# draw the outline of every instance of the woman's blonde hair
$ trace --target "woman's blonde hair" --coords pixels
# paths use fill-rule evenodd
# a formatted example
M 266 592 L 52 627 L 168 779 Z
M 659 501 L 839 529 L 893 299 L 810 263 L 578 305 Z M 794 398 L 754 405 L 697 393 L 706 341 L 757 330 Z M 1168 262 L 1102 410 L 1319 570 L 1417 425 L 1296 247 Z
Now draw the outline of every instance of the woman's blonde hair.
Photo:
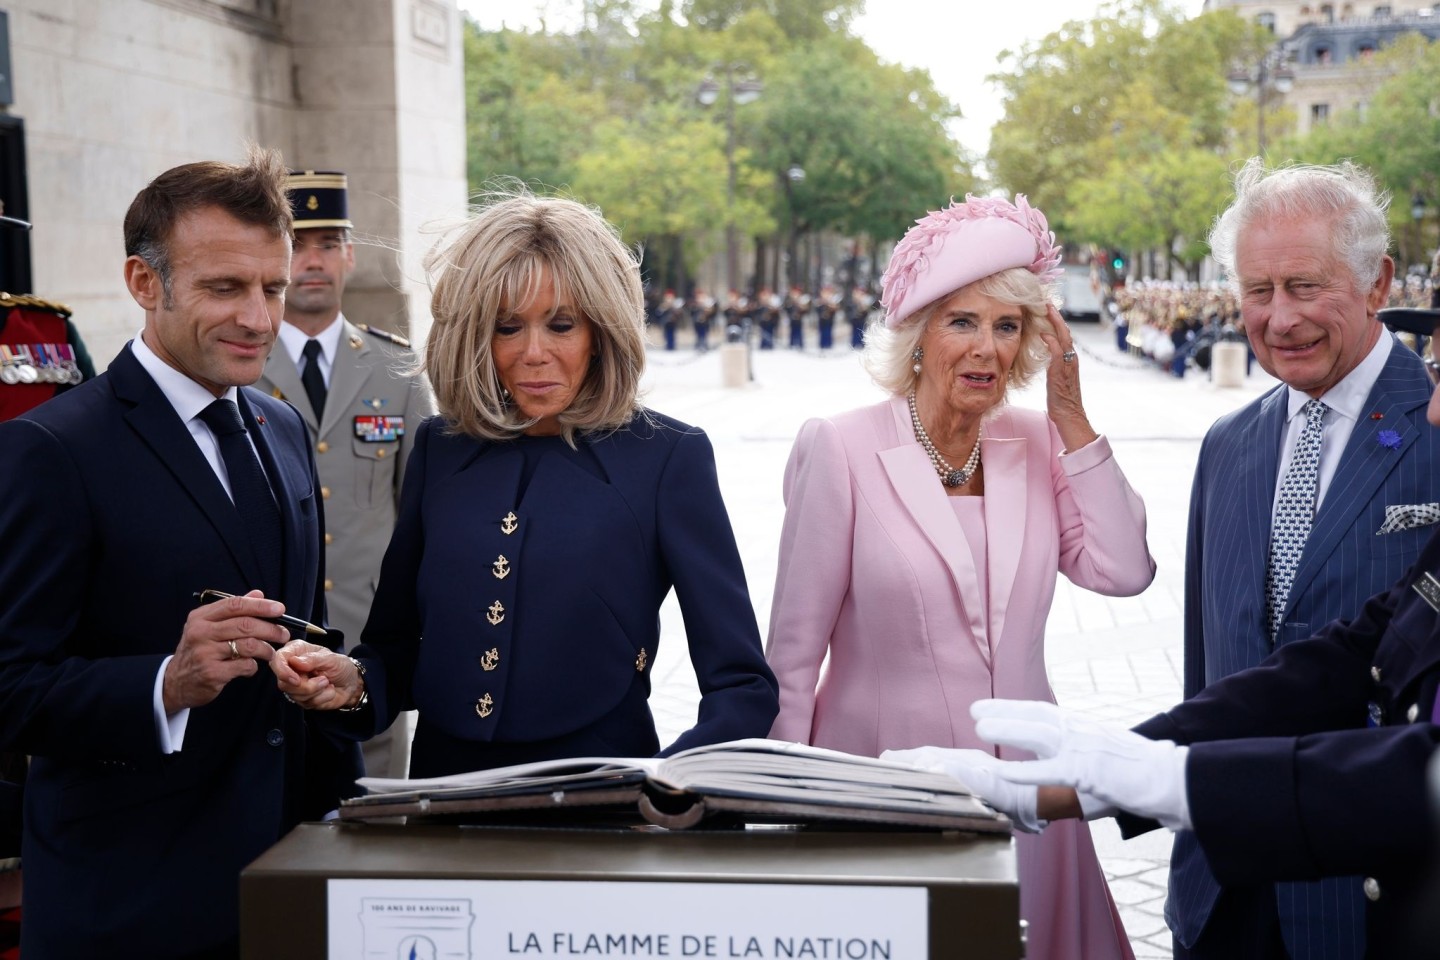
M 1023 310 L 1020 350 L 1007 376 L 1006 387 L 1022 388 L 1049 362 L 1050 356 L 1041 334 L 1055 334 L 1047 312 L 1054 294 L 1039 276 L 1024 267 L 1014 267 L 994 273 L 969 285 L 978 293 Z M 914 370 L 913 354 L 938 306 L 955 295 L 957 289 L 935 300 L 918 310 L 894 329 L 887 328 L 882 317 L 867 326 L 862 363 L 877 385 L 897 396 L 907 396 L 914 388 L 919 376 Z
M 508 187 L 486 196 L 450 243 L 438 245 L 424 261 L 432 282 L 432 325 L 423 360 L 440 411 L 453 431 L 477 438 L 499 440 L 515 439 L 534 423 L 513 405 L 496 372 L 492 346 L 496 325 L 535 298 L 543 267 L 548 268 L 558 301 L 571 303 L 591 326 L 595 356 L 573 403 L 558 416 L 562 435 L 573 446 L 576 433 L 613 430 L 626 425 L 639 409 L 639 384 L 645 361 L 643 296 L 637 258 L 598 212 L 570 199 L 534 196 L 522 188 Z

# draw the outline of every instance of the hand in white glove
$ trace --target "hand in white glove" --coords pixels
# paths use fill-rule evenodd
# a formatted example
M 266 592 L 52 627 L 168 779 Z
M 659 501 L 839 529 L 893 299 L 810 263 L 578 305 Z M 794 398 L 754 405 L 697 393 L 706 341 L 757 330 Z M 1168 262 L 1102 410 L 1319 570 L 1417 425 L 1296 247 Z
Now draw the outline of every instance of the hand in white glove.
M 1119 726 L 1103 724 L 1065 711 L 1048 702 L 981 699 L 970 706 L 981 740 L 1032 751 L 1040 758 L 1034 761 L 996 761 L 994 776 L 1018 784 L 1071 786 L 1089 799 L 1156 820 L 1172 830 L 1192 828 L 1184 775 L 1188 749 L 1166 740 L 1150 740 Z
M 1037 817 L 1037 786 L 1007 781 L 996 776 L 995 771 L 1001 761 L 987 752 L 975 749 L 957 749 L 926 746 L 912 749 L 888 750 L 882 753 L 880 759 L 947 775 L 961 782 L 973 793 L 1007 816 L 1021 829 L 1030 833 L 1040 833 L 1048 823 Z

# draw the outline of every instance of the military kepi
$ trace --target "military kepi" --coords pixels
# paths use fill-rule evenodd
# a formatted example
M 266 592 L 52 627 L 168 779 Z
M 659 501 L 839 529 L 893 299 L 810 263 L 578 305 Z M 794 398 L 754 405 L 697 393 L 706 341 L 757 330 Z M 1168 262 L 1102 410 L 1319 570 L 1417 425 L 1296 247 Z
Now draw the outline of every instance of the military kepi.
M 341 171 L 289 171 L 286 186 L 293 213 L 295 229 L 330 227 L 353 229 L 353 224 L 349 218 L 347 195 L 348 184 L 346 175 Z

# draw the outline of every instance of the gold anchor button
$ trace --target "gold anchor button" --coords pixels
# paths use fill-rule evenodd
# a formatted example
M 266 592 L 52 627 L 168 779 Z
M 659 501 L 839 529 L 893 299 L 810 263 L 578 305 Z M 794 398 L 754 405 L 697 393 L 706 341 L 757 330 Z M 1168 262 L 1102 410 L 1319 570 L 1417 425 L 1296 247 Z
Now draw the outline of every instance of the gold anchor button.
M 475 708 L 478 715 L 482 718 L 487 718 L 493 711 L 494 700 L 488 691 L 483 697 L 476 701 Z
M 505 556 L 499 555 L 492 565 L 492 572 L 496 579 L 503 579 L 508 576 L 510 569 L 509 562 Z
M 635 667 L 638 672 L 644 672 L 648 657 L 646 649 L 642 647 L 637 656 L 635 662 Z
M 488 622 L 492 625 L 499 625 L 504 619 L 504 615 L 505 611 L 502 603 L 497 600 L 488 608 L 487 617 Z
M 513 534 L 518 527 L 518 519 L 512 510 L 501 520 L 501 529 L 504 534 L 508 535 Z
M 482 669 L 488 672 L 494 670 L 498 664 L 500 658 L 500 654 L 498 648 L 492 648 L 485 652 L 480 659 Z

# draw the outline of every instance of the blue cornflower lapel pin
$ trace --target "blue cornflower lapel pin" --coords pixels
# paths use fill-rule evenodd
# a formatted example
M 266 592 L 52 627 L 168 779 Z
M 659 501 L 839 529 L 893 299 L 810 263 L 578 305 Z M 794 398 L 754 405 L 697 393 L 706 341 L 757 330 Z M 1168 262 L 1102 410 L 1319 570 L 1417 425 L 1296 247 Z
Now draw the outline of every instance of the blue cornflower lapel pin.
M 1391 450 L 1398 449 L 1401 445 L 1401 437 L 1398 431 L 1390 429 L 1386 429 L 1378 432 L 1376 438 L 1379 444 L 1384 447 Z

